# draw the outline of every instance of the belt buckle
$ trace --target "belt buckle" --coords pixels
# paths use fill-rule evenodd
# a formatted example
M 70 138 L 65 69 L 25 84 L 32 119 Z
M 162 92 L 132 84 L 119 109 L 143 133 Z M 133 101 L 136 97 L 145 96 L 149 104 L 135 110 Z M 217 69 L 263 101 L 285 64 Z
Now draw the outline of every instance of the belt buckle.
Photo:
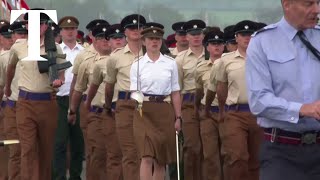
M 317 140 L 317 135 L 319 134 L 315 132 L 313 133 L 308 133 L 302 134 L 301 139 L 301 143 L 304 144 L 308 145 L 315 144 Z

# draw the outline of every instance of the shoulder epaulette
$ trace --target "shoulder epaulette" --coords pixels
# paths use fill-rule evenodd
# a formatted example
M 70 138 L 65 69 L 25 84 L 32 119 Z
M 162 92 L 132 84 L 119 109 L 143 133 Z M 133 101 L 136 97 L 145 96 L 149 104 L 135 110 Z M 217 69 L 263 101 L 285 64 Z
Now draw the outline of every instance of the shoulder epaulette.
M 141 56 L 137 58 L 133 61 L 136 62 L 142 59 L 144 56 Z
M 14 42 L 17 43 L 21 43 L 27 41 L 26 39 L 18 39 Z
M 223 53 L 221 57 L 227 56 L 228 55 L 234 53 L 234 51 L 232 52 Z
M 121 50 L 125 47 L 120 47 L 122 48 L 117 48 L 113 51 L 112 51 L 110 55 L 111 55 L 119 51 L 120 50 Z
M 4 50 L 6 51 L 2 51 L 0 54 L 0 56 L 3 56 L 10 52 L 10 50 Z
M 257 34 L 268 31 L 269 30 L 271 30 L 277 28 L 277 24 L 272 24 L 270 25 L 269 25 L 257 31 L 253 34 L 252 33 L 252 37 L 255 37 Z
M 169 59 L 174 60 L 175 60 L 174 57 L 170 56 L 166 54 L 163 55 Z
M 205 64 L 209 61 L 207 60 L 202 60 L 197 62 L 197 67 L 201 67 L 200 66 Z
M 181 56 L 187 53 L 188 50 L 185 50 L 180 52 L 176 55 L 178 56 L 176 57 Z

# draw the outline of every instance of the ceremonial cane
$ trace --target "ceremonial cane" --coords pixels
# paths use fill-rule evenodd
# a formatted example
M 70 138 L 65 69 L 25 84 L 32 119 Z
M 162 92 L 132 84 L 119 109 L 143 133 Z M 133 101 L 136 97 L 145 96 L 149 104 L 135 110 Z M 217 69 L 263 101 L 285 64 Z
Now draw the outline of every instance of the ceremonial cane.
M 178 142 L 179 138 L 178 136 L 179 132 L 177 130 L 176 132 L 176 149 L 177 163 L 177 174 L 178 180 L 180 180 L 180 165 L 179 160 L 180 162 L 179 153 L 179 140 Z
M 9 145 L 16 144 L 20 143 L 19 140 L 4 140 L 0 141 L 0 146 L 4 146 Z

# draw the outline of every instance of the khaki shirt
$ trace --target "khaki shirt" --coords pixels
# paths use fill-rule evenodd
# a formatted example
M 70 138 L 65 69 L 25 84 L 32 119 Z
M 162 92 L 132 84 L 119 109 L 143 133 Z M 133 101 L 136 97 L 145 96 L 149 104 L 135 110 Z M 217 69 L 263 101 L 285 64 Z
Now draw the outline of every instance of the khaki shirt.
M 219 81 L 224 82 L 228 82 L 228 97 L 226 103 L 226 104 L 230 105 L 237 104 L 247 104 L 248 102 L 246 83 L 245 76 L 245 57 L 241 56 L 238 50 L 227 54 L 223 57 L 221 58 L 221 62 L 217 71 L 216 80 Z
M 27 57 L 28 49 L 28 43 L 27 39 L 19 39 L 12 46 L 10 51 L 9 64 L 15 65 L 19 62 L 20 62 L 18 84 L 19 89 L 21 89 L 29 92 L 44 93 L 56 91 L 58 90 L 50 86 L 50 83 L 48 73 L 40 73 L 38 68 L 38 64 L 37 60 L 33 61 L 22 61 L 23 58 Z M 43 43 L 40 47 L 40 54 L 44 55 L 45 53 L 45 47 Z M 62 50 L 58 44 L 56 44 L 57 52 L 59 54 L 63 54 Z M 57 58 L 57 64 L 62 63 L 67 61 L 64 59 Z
M 114 94 L 117 94 L 116 90 L 119 91 L 130 91 L 130 74 L 131 66 L 133 63 L 138 57 L 133 54 L 128 45 L 125 46 L 125 47 L 116 51 L 112 54 L 107 62 L 107 74 L 105 80 L 106 83 L 113 84 L 115 83 L 115 89 Z M 139 53 L 140 56 L 144 55 L 143 54 L 141 49 Z
M 7 67 L 9 59 L 9 51 L 2 51 L 0 54 L 0 87 L 4 88 L 2 89 L 4 90 L 6 82 L 6 75 Z M 2 101 L 5 101 L 6 99 L 6 98 L 4 95 L 2 98 Z
M 88 59 L 98 54 L 94 47 L 92 46 L 94 45 L 91 45 L 87 47 L 79 53 L 76 57 L 74 61 L 72 73 L 76 75 L 78 74 L 79 69 L 80 65 L 83 61 Z
M 179 53 L 178 49 L 176 48 L 178 47 L 170 49 L 170 53 L 174 56 L 177 56 Z
M 201 104 L 205 105 L 206 97 L 207 90 L 211 82 L 210 83 L 210 78 L 212 70 L 217 63 L 218 63 L 216 59 L 213 64 L 209 58 L 209 60 L 200 62 L 197 66 L 196 73 L 195 78 L 196 76 L 196 85 L 197 89 L 199 89 L 203 88 L 204 90 L 204 96 L 202 100 L 201 99 Z M 218 101 L 216 97 L 210 106 L 218 106 Z
M 79 92 L 84 92 L 89 89 L 90 84 L 93 80 L 93 74 L 95 65 L 102 60 L 109 57 L 110 56 L 102 56 L 98 55 L 94 57 L 96 58 L 90 58 L 82 62 L 79 69 L 79 73 L 77 77 L 77 81 L 75 85 L 75 90 Z M 97 106 L 102 107 L 104 103 L 104 99 L 103 97 L 103 102 L 98 103 L 96 100 L 92 102 L 92 106 L 93 104 Z M 105 64 L 104 62 L 101 63 Z M 100 99 L 99 97 L 98 99 Z
M 105 82 L 103 81 L 106 75 L 106 64 L 109 56 L 105 56 L 95 64 L 93 72 L 92 84 L 99 85 L 99 87 L 97 93 L 94 98 L 91 104 L 92 106 L 96 106 L 103 107 L 103 106 L 105 103 Z
M 195 77 L 195 73 L 198 62 L 199 63 L 205 59 L 204 52 L 203 50 L 202 54 L 198 57 L 197 58 L 193 52 L 192 52 L 190 48 L 189 49 L 178 54 L 179 55 L 175 58 L 178 66 L 179 80 L 179 84 L 181 89 L 181 93 L 183 94 L 191 92 L 195 92 L 196 86 Z
M 4 51 L 0 56 L 0 86 L 5 86 L 6 76 L 8 64 L 9 63 L 10 51 Z M 17 64 L 14 77 L 11 83 L 11 87 L 10 88 L 12 92 L 10 97 L 8 99 L 12 100 L 13 101 L 17 101 L 18 99 L 18 95 L 19 91 L 18 86 L 18 79 L 20 71 L 20 62 L 17 63 L 19 64 Z
M 5 86 L 6 80 L 6 75 L 7 69 L 9 58 L 9 56 L 10 52 L 8 51 L 2 51 L 4 52 L 0 53 L 0 86 L 3 87 Z

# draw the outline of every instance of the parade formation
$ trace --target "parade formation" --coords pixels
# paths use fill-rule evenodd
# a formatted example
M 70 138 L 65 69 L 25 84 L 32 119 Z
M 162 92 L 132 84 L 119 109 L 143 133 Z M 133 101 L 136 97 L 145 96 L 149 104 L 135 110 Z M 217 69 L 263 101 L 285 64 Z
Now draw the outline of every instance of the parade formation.
M 72 14 L 60 18 L 56 25 L 46 13 L 40 13 L 40 55 L 49 61 L 23 61 L 28 55 L 29 18 L 27 13 L 11 24 L 5 20 L 0 20 L 0 180 L 81 180 L 84 171 L 86 180 L 163 180 L 167 177 L 171 180 L 316 180 L 320 179 L 320 100 L 320 84 L 317 79 L 320 67 L 320 28 L 317 24 L 320 9 L 319 0 L 281 0 L 284 15 L 280 21 L 269 25 L 251 20 L 244 20 L 224 28 L 210 26 L 200 19 L 191 19 L 187 21 L 173 23 L 171 28 L 174 33 L 164 37 L 164 26 L 157 22 L 149 22 L 140 14 L 128 14 L 117 24 L 110 24 L 107 19 L 94 19 L 89 22 L 82 22 Z M 80 23 L 86 24 L 86 34 L 78 29 Z M 30 10 L 45 10 L 39 7 Z

